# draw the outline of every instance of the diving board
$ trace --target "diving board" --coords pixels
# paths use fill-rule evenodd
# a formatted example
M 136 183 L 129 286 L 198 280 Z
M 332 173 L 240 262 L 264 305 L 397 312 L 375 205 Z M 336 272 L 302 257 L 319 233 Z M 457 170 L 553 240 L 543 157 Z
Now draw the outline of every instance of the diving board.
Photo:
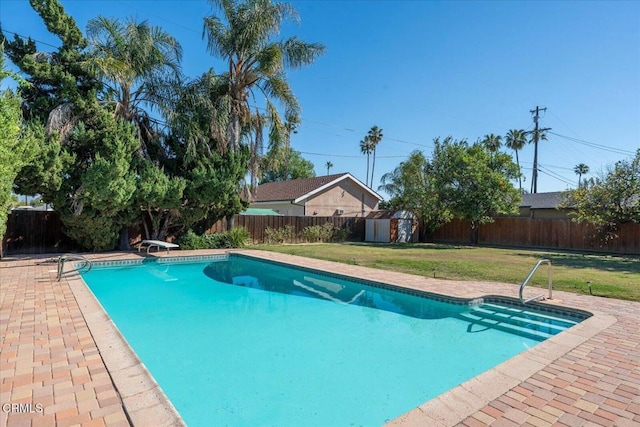
M 167 253 L 173 248 L 179 248 L 179 245 L 162 241 L 156 240 L 143 240 L 137 245 L 138 249 L 138 253 L 145 246 L 148 254 L 152 247 L 156 247 L 158 251 L 162 248 L 167 249 Z

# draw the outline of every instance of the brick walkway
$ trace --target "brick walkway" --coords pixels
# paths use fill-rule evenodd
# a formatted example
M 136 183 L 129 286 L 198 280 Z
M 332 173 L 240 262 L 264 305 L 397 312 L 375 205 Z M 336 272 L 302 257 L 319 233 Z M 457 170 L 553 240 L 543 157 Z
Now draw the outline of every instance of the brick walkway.
M 101 356 L 68 283 L 56 281 L 56 264 L 38 264 L 47 258 L 34 258 L 15 261 L 3 261 L 0 265 L 0 367 L 0 401 L 2 408 L 0 415 L 0 426 L 104 426 L 129 426 L 120 397 L 112 382 Z M 10 405 L 28 404 L 20 408 Z
M 176 425 L 180 422 L 167 417 L 170 412 L 157 385 L 140 370 L 138 360 L 112 329 L 110 322 L 78 279 L 55 282 L 55 264 L 39 264 L 47 258 L 31 257 L 0 262 L 0 404 L 0 426 L 124 426 L 133 424 L 137 426 Z M 593 317 L 407 413 L 389 424 L 408 426 L 439 426 L 443 425 L 476 426 L 594 426 L 640 426 L 640 304 L 554 291 L 553 303 L 594 312 Z M 518 287 L 506 284 L 446 281 L 258 251 L 246 251 L 250 254 L 300 265 L 461 297 L 476 297 L 488 294 L 514 296 Z M 108 255 L 112 258 L 125 257 L 131 258 L 132 254 Z M 171 255 L 188 255 L 184 250 Z

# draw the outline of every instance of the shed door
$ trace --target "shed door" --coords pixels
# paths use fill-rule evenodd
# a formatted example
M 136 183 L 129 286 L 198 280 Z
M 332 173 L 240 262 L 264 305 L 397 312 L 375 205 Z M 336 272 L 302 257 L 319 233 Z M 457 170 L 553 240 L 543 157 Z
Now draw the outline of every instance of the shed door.
M 390 220 L 386 219 L 370 219 L 366 221 L 366 242 L 383 242 L 387 243 L 390 242 Z
M 408 219 L 398 219 L 398 235 L 397 242 L 407 243 L 411 241 L 412 233 L 412 220 Z

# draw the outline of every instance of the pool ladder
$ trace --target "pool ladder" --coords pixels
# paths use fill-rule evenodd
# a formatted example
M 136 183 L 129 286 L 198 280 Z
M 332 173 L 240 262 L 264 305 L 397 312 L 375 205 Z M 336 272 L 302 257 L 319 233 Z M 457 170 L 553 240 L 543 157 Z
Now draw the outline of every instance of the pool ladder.
M 521 303 L 526 304 L 532 301 L 540 300 L 544 300 L 545 298 L 543 294 L 530 298 L 526 300 L 523 299 L 523 291 L 526 285 L 540 266 L 545 263 L 548 264 L 548 286 L 549 294 L 548 299 L 552 299 L 552 262 L 548 259 L 540 259 L 532 269 L 529 274 L 520 286 L 519 291 L 519 298 Z
M 85 262 L 82 265 L 74 267 L 73 271 L 79 271 L 86 268 L 87 273 L 92 267 L 92 262 L 84 256 L 76 254 L 65 254 L 58 257 L 57 266 L 57 281 L 60 281 L 64 273 L 64 266 L 65 262 L 73 260 L 77 261 L 81 261 Z

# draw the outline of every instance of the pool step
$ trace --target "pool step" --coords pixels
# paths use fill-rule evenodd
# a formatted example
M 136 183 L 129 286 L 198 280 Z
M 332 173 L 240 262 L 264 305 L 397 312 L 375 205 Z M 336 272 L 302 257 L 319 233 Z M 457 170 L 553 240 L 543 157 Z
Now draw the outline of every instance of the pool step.
M 550 325 L 559 327 L 563 330 L 572 326 L 578 323 L 578 320 L 571 319 L 558 314 L 548 313 L 537 311 L 533 311 L 518 307 L 514 307 L 491 304 L 483 304 L 476 307 L 477 309 L 495 313 L 496 315 L 504 317 L 512 317 L 518 319 L 526 318 L 531 321 L 535 321 L 541 324 Z
M 480 327 L 496 329 L 516 334 L 540 341 L 548 338 L 562 331 L 576 323 L 564 318 L 545 313 L 533 312 L 514 307 L 510 307 L 498 306 L 490 304 L 484 304 L 473 308 L 469 311 L 461 314 L 464 319 L 469 322 Z

